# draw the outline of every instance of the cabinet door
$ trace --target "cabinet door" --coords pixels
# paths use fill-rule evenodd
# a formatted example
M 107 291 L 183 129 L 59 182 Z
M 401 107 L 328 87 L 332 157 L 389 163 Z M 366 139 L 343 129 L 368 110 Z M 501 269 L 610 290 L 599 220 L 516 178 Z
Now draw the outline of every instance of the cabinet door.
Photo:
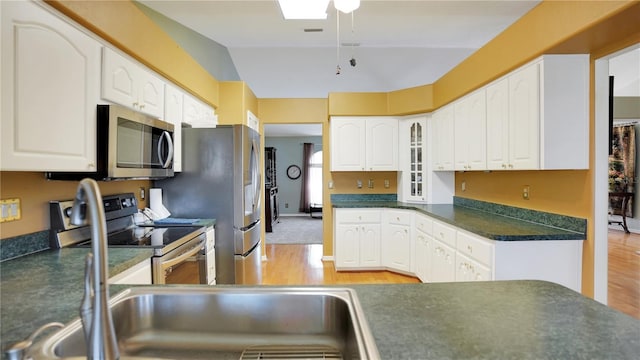
M 365 122 L 365 118 L 332 118 L 330 125 L 331 135 L 330 139 L 331 145 L 331 171 L 365 171 Z
M 335 231 L 335 260 L 336 268 L 353 268 L 359 266 L 359 254 L 360 240 L 359 242 L 360 234 L 357 225 L 351 224 L 337 224 Z
M 486 169 L 486 101 L 484 88 L 461 99 L 454 104 L 454 132 L 455 136 L 454 147 L 454 168 L 457 170 L 482 170 Z
M 509 76 L 509 153 L 510 159 L 509 164 L 513 165 L 513 169 L 539 169 L 539 153 L 540 149 L 539 140 L 540 99 L 539 94 L 539 64 L 535 63 L 527 67 L 516 72 Z
M 1 14 L 1 91 L 0 136 L 1 170 L 12 171 L 95 171 L 96 153 L 96 106 L 99 101 L 100 67 L 100 44 L 82 31 L 34 2 L 2 2 Z
M 402 197 L 401 201 L 420 202 L 426 201 L 427 178 L 426 166 L 427 156 L 426 148 L 427 146 L 427 139 L 426 122 L 424 118 L 412 119 L 402 120 L 399 125 L 400 132 L 399 135 L 400 146 L 399 161 L 399 169 L 402 173 Z
M 492 276 L 491 272 L 489 268 L 468 257 L 467 257 L 460 253 L 456 253 L 456 257 L 455 278 L 456 281 L 487 281 L 492 280 Z
M 487 131 L 486 129 L 487 140 L 486 144 L 487 150 L 487 168 L 490 170 L 506 170 L 509 166 L 509 127 L 508 122 L 509 116 L 508 112 L 509 108 L 508 104 L 509 98 L 508 96 L 509 86 L 508 80 L 505 78 L 487 87 L 486 92 L 486 115 Z
M 468 170 L 486 170 L 486 93 L 484 88 L 475 92 L 468 97 L 468 123 L 467 130 L 468 151 L 467 156 Z
M 411 272 L 411 258 L 412 250 L 410 232 L 410 227 L 405 225 L 391 224 L 385 224 L 384 232 L 384 236 L 382 244 L 382 265 L 389 268 L 406 272 Z
M 167 84 L 165 88 L 165 99 L 164 120 L 173 124 L 174 124 L 174 171 L 179 173 L 182 169 L 182 157 L 181 153 L 182 147 L 182 133 L 183 101 L 183 92 L 174 86 Z
M 139 93 L 138 97 L 139 105 L 139 110 L 157 118 L 164 118 L 164 81 L 150 72 L 140 67 L 138 73 Z
M 434 125 L 434 131 L 431 137 L 433 139 L 434 171 L 449 171 L 454 170 L 454 112 L 452 106 L 445 106 L 437 111 L 433 117 Z
M 359 261 L 361 267 L 379 267 L 381 264 L 381 234 L 380 230 L 381 226 L 378 224 L 365 224 L 360 226 L 359 225 L 360 230 Z
M 432 258 L 432 282 L 450 282 L 455 281 L 455 275 L 456 271 L 455 266 L 455 250 L 434 239 L 433 245 Z
M 164 118 L 164 83 L 161 79 L 142 67 L 111 49 L 103 48 L 102 79 L 102 97 L 107 100 L 111 101 L 158 118 Z
M 398 120 L 394 118 L 384 117 L 373 117 L 366 119 L 366 136 L 365 167 L 367 171 L 398 171 Z
M 102 98 L 128 107 L 137 110 L 139 109 L 138 97 L 136 85 L 137 69 L 133 63 L 121 55 L 110 49 L 104 47 L 102 58 Z
M 432 275 L 431 252 L 431 240 L 430 236 L 425 233 L 421 231 L 415 231 L 415 271 L 416 275 L 423 283 L 431 281 Z

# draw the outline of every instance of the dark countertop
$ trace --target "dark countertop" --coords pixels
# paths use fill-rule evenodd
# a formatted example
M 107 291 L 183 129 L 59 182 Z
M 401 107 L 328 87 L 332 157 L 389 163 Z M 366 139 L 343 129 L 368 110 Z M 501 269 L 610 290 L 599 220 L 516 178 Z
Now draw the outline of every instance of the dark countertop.
M 540 240 L 585 240 L 585 235 L 581 233 L 505 216 L 498 215 L 470 208 L 448 204 L 416 204 L 391 201 L 339 201 L 332 204 L 334 208 L 382 208 L 405 209 L 417 211 L 433 218 L 492 240 L 505 241 Z
M 355 285 L 337 285 L 355 289 L 374 337 L 382 359 L 635 359 L 640 352 L 640 321 L 561 286 L 545 281 L 507 281 L 416 284 Z M 26 337 L 39 326 L 51 321 L 69 322 L 78 317 L 78 310 L 82 296 L 83 260 L 89 249 L 67 248 L 42 252 L 1 263 L 0 283 L 2 350 Z M 140 249 L 109 249 L 110 276 L 151 256 L 151 251 Z M 110 285 L 110 293 L 114 295 L 130 286 Z
M 488 282 L 377 285 L 353 285 L 365 313 L 382 359 L 637 359 L 640 352 L 640 321 L 583 296 L 560 285 L 542 281 L 494 281 Z
M 83 293 L 84 269 L 84 258 L 91 248 L 64 248 L 57 250 L 49 250 L 17 258 L 0 263 L 0 336 L 2 349 L 18 341 L 23 340 L 41 325 L 52 321 L 67 322 L 79 315 L 79 308 Z M 151 257 L 153 253 L 151 249 L 108 248 L 109 278 Z

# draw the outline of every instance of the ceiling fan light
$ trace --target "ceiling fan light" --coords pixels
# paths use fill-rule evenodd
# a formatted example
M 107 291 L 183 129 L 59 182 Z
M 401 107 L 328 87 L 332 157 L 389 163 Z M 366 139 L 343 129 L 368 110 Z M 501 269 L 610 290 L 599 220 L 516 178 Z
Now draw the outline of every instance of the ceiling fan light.
M 346 14 L 350 13 L 355 10 L 359 8 L 360 4 L 360 0 L 334 0 L 334 5 L 336 9 Z
M 309 20 L 326 19 L 327 15 L 326 11 L 330 0 L 307 0 L 303 1 L 299 0 L 278 0 L 284 18 L 288 20 Z

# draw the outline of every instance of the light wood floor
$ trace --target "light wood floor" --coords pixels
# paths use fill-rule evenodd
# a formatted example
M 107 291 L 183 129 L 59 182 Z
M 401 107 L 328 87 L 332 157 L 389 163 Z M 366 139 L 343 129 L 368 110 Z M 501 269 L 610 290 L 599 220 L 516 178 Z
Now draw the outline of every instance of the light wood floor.
M 385 271 L 335 272 L 333 262 L 322 262 L 322 245 L 277 245 L 267 244 L 266 249 L 267 261 L 262 261 L 262 285 L 304 285 L 349 284 L 396 283 L 419 283 L 418 278 L 407 276 Z
M 267 261 L 262 262 L 262 283 L 266 285 L 319 285 L 367 283 L 416 283 L 420 281 L 416 278 L 385 271 L 336 272 L 333 267 L 333 262 L 322 262 L 322 245 L 266 245 Z M 626 234 L 622 231 L 609 230 L 609 273 L 608 302 L 609 306 L 636 318 L 640 319 L 640 252 L 640 235 L 634 234 Z
M 636 318 L 640 319 L 640 235 L 636 234 L 627 234 L 623 231 L 613 230 L 609 230 L 608 241 L 608 305 L 611 307 Z

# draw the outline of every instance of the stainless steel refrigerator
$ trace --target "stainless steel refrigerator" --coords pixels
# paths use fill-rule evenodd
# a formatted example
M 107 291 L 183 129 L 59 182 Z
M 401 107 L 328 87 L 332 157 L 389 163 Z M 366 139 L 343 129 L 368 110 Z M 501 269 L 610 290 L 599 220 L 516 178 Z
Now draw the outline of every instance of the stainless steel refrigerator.
M 182 128 L 182 172 L 176 173 L 173 178 L 156 181 L 153 185 L 163 189 L 163 203 L 171 213 L 171 217 L 182 218 L 216 218 L 215 232 L 216 236 L 216 279 L 218 284 L 259 284 L 261 280 L 261 225 L 260 220 L 261 188 L 261 179 L 259 159 L 260 149 L 260 138 L 258 133 L 249 127 L 240 125 L 211 128 Z

